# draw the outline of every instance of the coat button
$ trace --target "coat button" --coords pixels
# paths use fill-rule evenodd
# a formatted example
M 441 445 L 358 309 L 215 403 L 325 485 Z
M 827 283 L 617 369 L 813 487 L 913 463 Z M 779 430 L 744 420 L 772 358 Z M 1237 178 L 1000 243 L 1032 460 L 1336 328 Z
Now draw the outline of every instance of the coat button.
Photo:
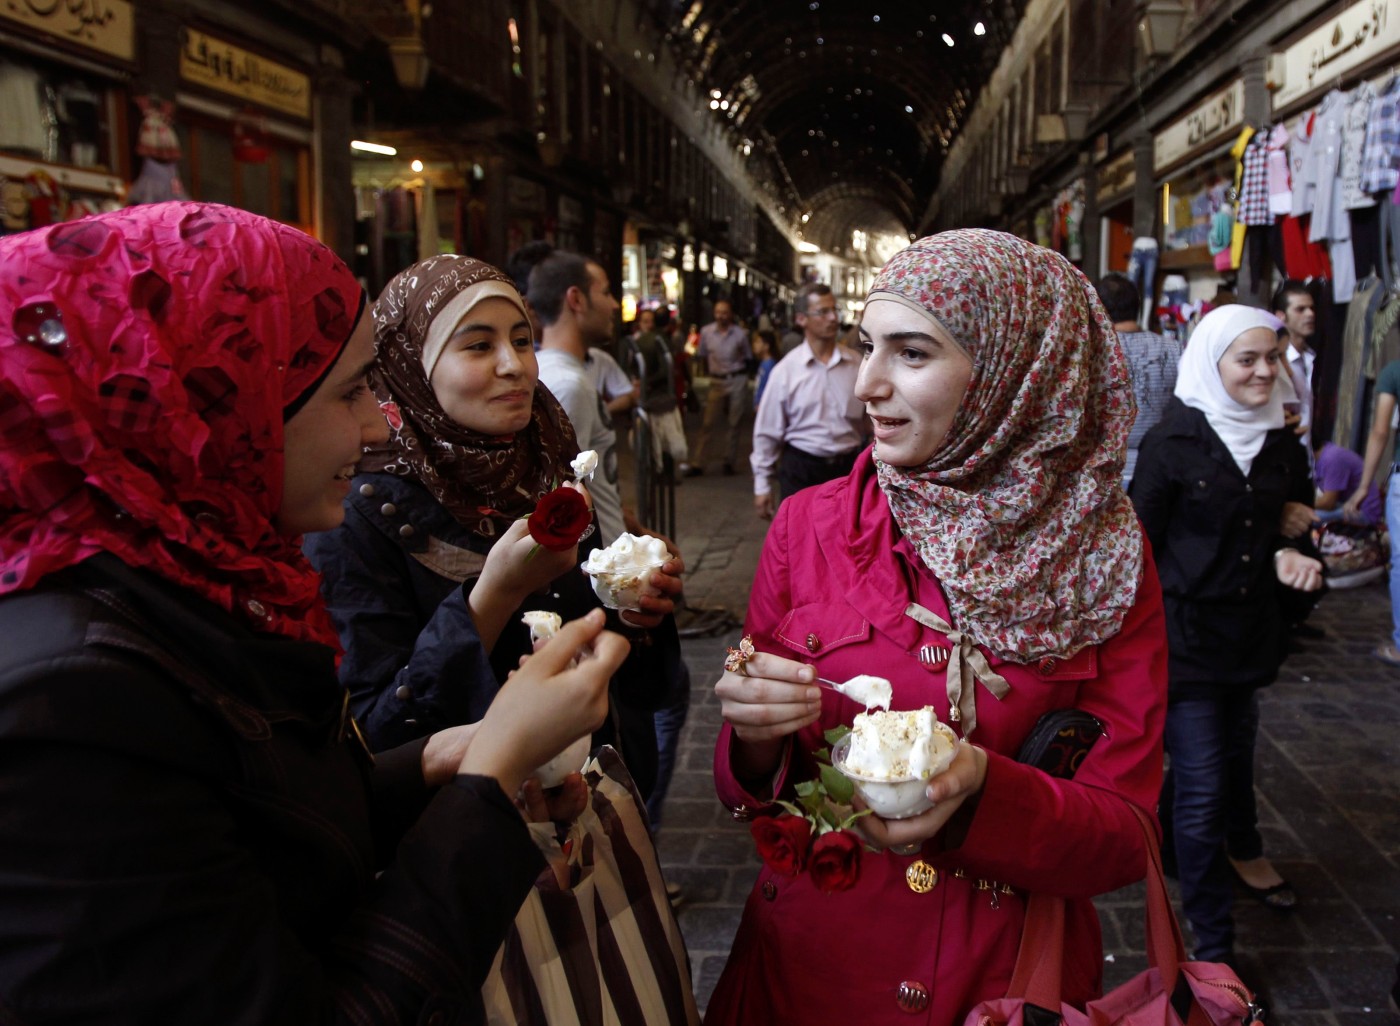
M 410 524 L 405 524 L 400 527 L 398 531 L 399 535 L 404 538 L 412 537 L 415 532 L 414 528 Z
M 393 517 L 397 512 L 397 507 L 391 502 L 385 502 L 380 508 L 381 514 L 386 517 Z
M 410 697 L 412 693 L 408 685 L 399 685 L 395 691 L 395 697 L 401 701 L 407 701 Z
M 761 888 L 764 899 L 771 902 L 776 899 L 777 889 L 775 885 L 772 881 L 766 881 Z
M 821 641 L 815 633 L 809 633 L 805 640 L 806 647 L 811 652 L 815 653 L 821 648 Z
M 1038 665 L 1038 669 L 1041 675 L 1048 676 L 1054 673 L 1058 665 L 1057 659 L 1048 656 L 1041 659 Z
M 375 486 L 370 483 L 363 483 L 359 488 L 359 494 L 366 497 L 372 497 L 375 493 Z
M 906 980 L 899 984 L 897 999 L 897 1003 L 901 1010 L 910 1013 L 920 1013 L 927 1009 L 929 1002 L 929 996 L 927 988 L 920 981 Z

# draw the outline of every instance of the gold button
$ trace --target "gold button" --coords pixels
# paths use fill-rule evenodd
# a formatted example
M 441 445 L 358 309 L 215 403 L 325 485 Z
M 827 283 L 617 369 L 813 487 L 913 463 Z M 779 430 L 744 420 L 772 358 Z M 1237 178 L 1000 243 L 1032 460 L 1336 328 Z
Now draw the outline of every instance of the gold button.
M 908 866 L 906 870 L 906 880 L 908 885 L 913 892 L 922 894 L 930 891 L 938 884 L 938 870 L 920 858 Z
M 805 643 L 808 650 L 814 653 L 820 649 L 821 645 L 821 641 L 815 633 L 809 633 L 806 638 Z
M 898 990 L 897 1003 L 901 1010 L 911 1013 L 918 1013 L 926 1010 L 929 1004 L 929 996 L 927 988 L 919 981 L 907 980 L 900 983 Z

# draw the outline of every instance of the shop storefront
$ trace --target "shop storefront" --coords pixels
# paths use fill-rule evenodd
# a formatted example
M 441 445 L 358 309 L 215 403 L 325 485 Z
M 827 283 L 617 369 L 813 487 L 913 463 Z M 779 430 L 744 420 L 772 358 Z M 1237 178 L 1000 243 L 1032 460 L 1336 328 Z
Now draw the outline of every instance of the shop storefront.
M 1133 201 L 1136 182 L 1134 155 L 1130 149 L 1111 157 L 1097 169 L 1097 203 L 1099 214 L 1098 226 L 1087 226 L 1085 230 L 1098 230 L 1100 239 L 1100 267 L 1092 269 L 1084 268 L 1095 279 L 1109 271 L 1124 272 L 1128 269 L 1134 234 L 1133 228 L 1134 218 Z
M 1243 79 L 1238 79 L 1212 94 L 1158 132 L 1153 139 L 1153 168 L 1156 179 L 1162 229 L 1160 260 L 1155 285 L 1167 284 L 1169 305 L 1213 300 L 1234 269 L 1218 263 L 1210 247 L 1211 230 L 1217 214 L 1232 210 L 1236 157 L 1233 153 L 1245 128 Z
M 135 50 L 135 9 L 126 0 L 106 0 L 98 5 L 0 3 L 0 161 L 0 234 L 13 233 L 121 206 L 132 169 L 128 121 Z

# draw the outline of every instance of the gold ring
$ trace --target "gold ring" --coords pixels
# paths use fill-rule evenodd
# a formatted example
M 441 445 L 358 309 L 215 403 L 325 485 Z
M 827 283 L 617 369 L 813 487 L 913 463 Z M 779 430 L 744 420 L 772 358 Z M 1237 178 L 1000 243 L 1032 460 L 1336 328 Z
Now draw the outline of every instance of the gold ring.
M 755 651 L 751 635 L 744 635 L 741 640 L 738 648 L 728 647 L 724 663 L 724 667 L 726 671 L 742 676 L 747 676 L 746 667 L 747 662 L 754 656 Z

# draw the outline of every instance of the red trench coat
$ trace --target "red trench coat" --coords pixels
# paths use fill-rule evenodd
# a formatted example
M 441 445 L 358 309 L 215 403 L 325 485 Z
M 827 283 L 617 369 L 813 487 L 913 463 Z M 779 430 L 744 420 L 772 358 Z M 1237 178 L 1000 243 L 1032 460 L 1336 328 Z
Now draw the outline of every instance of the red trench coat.
M 1116 637 L 1068 657 L 1023 666 L 986 655 L 1012 689 L 1001 702 L 977 684 L 977 726 L 972 739 L 989 753 L 985 786 L 962 845 L 946 851 L 940 835 L 924 845 L 923 858 L 939 870 L 937 885 L 917 894 L 906 883 L 905 870 L 918 856 L 865 853 L 858 885 L 830 896 L 816 891 L 805 872 L 793 879 L 764 868 L 747 902 L 732 953 L 708 1009 L 707 1024 L 959 1025 L 977 1001 L 1004 995 L 1017 954 L 1027 891 L 1043 891 L 1068 897 L 1064 999 L 1082 1004 L 1101 988 L 1102 947 L 1091 897 L 1140 880 L 1146 869 L 1141 829 L 1123 799 L 1153 810 L 1161 781 L 1167 655 L 1160 587 L 1148 556 L 1137 602 Z M 948 640 L 903 614 L 913 600 L 951 621 L 941 590 L 895 527 L 867 450 L 849 477 L 807 490 L 784 502 L 771 528 L 756 576 L 746 625 L 758 649 L 810 662 L 829 680 L 871 673 L 891 678 L 895 709 L 933 705 L 946 723 L 950 719 L 943 671 L 927 672 L 916 657 L 920 646 Z M 1043 712 L 1071 707 L 1089 711 L 1107 728 L 1070 782 L 1013 761 L 1020 745 Z M 824 746 L 820 731 L 851 720 L 861 708 L 843 696 L 824 691 L 821 721 L 798 734 L 773 786 L 780 791 L 814 775 L 809 752 Z M 741 821 L 776 808 L 745 792 L 730 767 L 731 730 L 726 724 L 716 745 L 715 776 L 719 797 Z M 921 988 L 929 1000 L 924 1011 L 909 1011 L 908 994 Z M 995 903 L 978 880 L 1011 885 Z

